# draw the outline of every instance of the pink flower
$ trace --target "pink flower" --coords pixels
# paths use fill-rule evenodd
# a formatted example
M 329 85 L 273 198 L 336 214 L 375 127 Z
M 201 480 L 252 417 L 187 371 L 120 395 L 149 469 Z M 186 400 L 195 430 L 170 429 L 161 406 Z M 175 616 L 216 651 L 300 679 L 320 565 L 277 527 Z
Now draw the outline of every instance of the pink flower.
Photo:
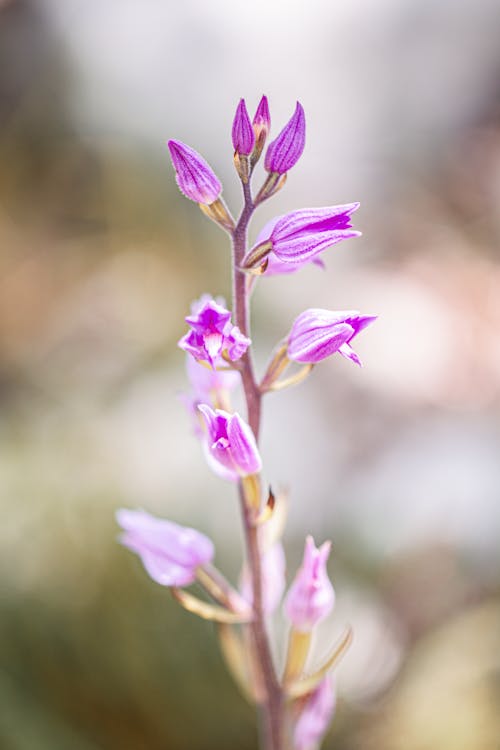
M 186 362 L 187 376 L 192 388 L 191 393 L 180 393 L 180 398 L 185 406 L 192 421 L 193 431 L 198 438 L 203 437 L 204 433 L 202 426 L 203 419 L 198 409 L 199 404 L 206 403 L 219 407 L 227 402 L 228 394 L 238 386 L 241 380 L 240 373 L 227 367 L 223 359 L 214 361 L 215 369 L 209 368 L 199 362 L 190 355 L 186 356 Z
M 146 570 L 153 580 L 164 586 L 188 586 L 196 579 L 196 567 L 211 562 L 214 556 L 214 547 L 210 539 L 194 529 L 181 526 L 170 521 L 155 517 L 142 510 L 119 509 L 116 514 L 117 521 L 124 531 L 120 542 L 139 555 Z
M 191 315 L 184 319 L 192 328 L 178 343 L 179 347 L 185 350 L 198 360 L 209 362 L 213 369 L 225 351 L 232 362 L 239 359 L 246 351 L 251 342 L 249 338 L 243 335 L 237 326 L 233 326 L 231 322 L 231 314 L 223 305 L 212 299 L 208 295 L 204 295 L 198 301 L 193 304 Z
M 248 254 L 254 253 L 261 246 L 270 245 L 270 251 L 267 257 L 266 275 L 294 272 L 309 262 L 321 263 L 319 256 L 323 251 L 343 240 L 360 236 L 360 232 L 352 229 L 350 216 L 359 206 L 358 202 L 344 205 L 319 208 L 301 209 L 275 218 L 266 224 L 259 234 L 255 245 Z
M 186 197 L 198 203 L 209 205 L 218 199 L 222 191 L 222 185 L 212 169 L 199 153 L 184 143 L 174 140 L 168 140 L 168 146 L 176 175 L 176 180 L 179 188 Z
M 265 168 L 268 172 L 280 174 L 286 173 L 296 164 L 303 152 L 305 144 L 305 115 L 301 104 L 297 101 L 295 111 L 290 120 L 279 134 L 275 140 L 270 143 L 267 149 L 265 157 Z
M 350 345 L 351 340 L 376 319 L 374 315 L 362 315 L 357 311 L 343 311 L 337 312 L 320 309 L 308 309 L 296 318 L 288 337 L 288 346 L 287 355 L 291 360 L 302 363 L 316 363 L 337 352 L 361 366 L 361 361 Z
M 312 536 L 307 536 L 306 541 L 303 562 L 290 588 L 285 600 L 285 611 L 294 628 L 301 632 L 308 632 L 329 614 L 333 607 L 335 597 L 333 588 L 327 573 L 326 564 L 331 548 L 331 542 L 325 542 L 320 548 L 316 548 Z
M 316 750 L 328 727 L 333 717 L 336 701 L 334 691 L 330 677 L 325 677 L 314 692 L 310 694 L 296 724 L 294 732 L 294 750 Z
M 261 459 L 253 433 L 251 429 L 238 414 L 232 414 L 218 409 L 214 411 L 207 404 L 203 404 L 198 407 L 205 420 L 207 431 L 207 450 L 210 461 L 211 468 L 224 478 L 232 480 L 260 472 L 262 464 Z

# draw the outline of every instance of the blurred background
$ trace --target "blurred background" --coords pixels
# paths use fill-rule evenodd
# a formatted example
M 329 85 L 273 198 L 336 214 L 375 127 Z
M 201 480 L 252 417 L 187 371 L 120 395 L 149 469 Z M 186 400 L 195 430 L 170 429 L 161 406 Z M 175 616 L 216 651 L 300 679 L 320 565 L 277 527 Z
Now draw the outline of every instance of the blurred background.
M 252 113 L 263 93 L 269 96 L 275 136 L 300 99 L 307 113 L 308 147 L 283 191 L 255 217 L 253 236 L 269 217 L 298 207 L 362 201 L 354 222 L 364 235 L 325 252 L 326 272 L 312 266 L 293 276 L 261 279 L 254 297 L 253 330 L 259 369 L 298 313 L 311 306 L 379 313 L 379 321 L 356 341 L 363 370 L 336 356 L 322 365 L 305 384 L 267 399 L 262 444 L 267 479 L 291 490 L 286 538 L 289 578 L 299 564 L 305 532 L 334 540 L 330 571 L 337 593 L 337 607 L 317 643 L 317 660 L 347 622 L 354 626 L 355 641 L 338 672 L 339 707 L 324 747 L 351 750 L 499 750 L 500 746 L 500 102 L 500 3 L 496 0 L 313 0 L 195 1 L 1 0 L 0 19 L 0 748 L 7 750 L 249 750 L 256 747 L 254 714 L 226 675 L 213 627 L 178 609 L 166 591 L 149 580 L 136 557 L 116 544 L 115 508 L 137 506 L 203 530 L 217 542 L 217 564 L 236 582 L 241 561 L 241 538 L 234 489 L 209 473 L 178 395 L 185 389 L 184 357 L 176 347 L 191 300 L 203 293 L 231 294 L 226 237 L 177 191 L 165 141 L 177 137 L 201 151 L 224 182 L 226 202 L 237 212 L 241 195 L 232 164 L 230 129 L 236 104 L 243 95 Z

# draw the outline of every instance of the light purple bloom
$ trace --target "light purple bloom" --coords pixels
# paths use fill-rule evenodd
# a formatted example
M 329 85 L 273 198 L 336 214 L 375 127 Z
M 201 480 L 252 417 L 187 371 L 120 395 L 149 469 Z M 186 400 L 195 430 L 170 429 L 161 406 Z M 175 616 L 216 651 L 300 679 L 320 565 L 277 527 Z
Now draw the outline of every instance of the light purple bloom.
M 209 205 L 218 199 L 222 191 L 222 186 L 219 180 L 209 165 L 199 153 L 182 142 L 174 140 L 168 140 L 168 146 L 176 175 L 176 180 L 179 188 L 186 197 L 198 203 Z
M 337 352 L 361 366 L 361 361 L 350 345 L 351 340 L 376 319 L 375 315 L 362 315 L 357 311 L 340 311 L 336 312 L 322 309 L 308 309 L 299 315 L 295 321 L 288 337 L 288 343 L 287 356 L 294 361 L 307 364 L 314 364 Z
M 343 240 L 361 235 L 360 231 L 352 230 L 350 216 L 359 206 L 359 202 L 345 205 L 302 209 L 277 217 L 268 223 L 259 234 L 252 252 L 260 245 L 271 242 L 271 251 L 268 256 L 268 264 L 266 274 L 293 272 L 309 262 L 318 262 L 320 253 Z
M 192 421 L 193 430 L 196 436 L 200 438 L 204 435 L 202 424 L 203 419 L 198 409 L 199 404 L 206 403 L 219 407 L 226 403 L 227 396 L 241 381 L 240 373 L 227 367 L 224 359 L 216 360 L 214 364 L 217 369 L 209 368 L 199 362 L 190 355 L 186 356 L 186 367 L 188 378 L 192 388 L 192 392 L 180 394 L 180 398 L 184 404 Z
M 271 127 L 271 120 L 267 97 L 263 95 L 260 101 L 256 111 L 252 122 L 256 140 L 260 140 L 261 137 L 264 142 Z M 263 132 L 265 136 L 261 136 Z
M 268 550 L 264 552 L 261 558 L 262 572 L 262 596 L 264 612 L 268 615 L 272 614 L 280 604 L 286 584 L 285 576 L 286 568 L 286 562 L 284 550 L 282 544 L 278 542 L 272 545 Z M 253 605 L 252 579 L 247 565 L 245 565 L 240 580 L 240 592 L 249 604 Z
M 288 592 L 285 602 L 285 611 L 294 628 L 301 632 L 309 632 L 312 628 L 329 614 L 333 607 L 335 598 L 334 591 L 326 570 L 326 564 L 331 548 L 331 542 L 325 542 L 320 548 L 316 548 L 312 536 L 308 536 L 306 540 L 303 562 Z
M 232 129 L 232 140 L 234 151 L 239 154 L 246 155 L 250 155 L 254 149 L 255 141 L 255 134 L 249 116 L 244 99 L 240 99 L 233 122 Z
M 216 369 L 208 368 L 199 362 L 191 356 L 187 356 L 186 363 L 187 375 L 195 396 L 201 402 L 212 401 L 221 392 L 225 392 L 232 391 L 240 383 L 241 379 L 240 373 L 232 369 Z M 226 364 L 222 359 L 215 361 L 216 367 L 221 368 Z
M 327 676 L 320 683 L 314 692 L 310 694 L 296 724 L 294 732 L 294 750 L 316 750 L 328 727 L 333 717 L 336 701 L 331 678 Z
M 305 144 L 305 115 L 301 104 L 297 102 L 295 111 L 291 118 L 280 133 L 275 140 L 270 143 L 267 149 L 265 157 L 265 167 L 268 172 L 282 174 L 287 172 L 296 164 L 303 152 Z
M 157 518 L 142 510 L 119 509 L 116 514 L 117 521 L 124 531 L 120 542 L 139 555 L 146 570 L 153 580 L 164 586 L 188 586 L 196 579 L 196 567 L 211 562 L 214 556 L 214 547 L 210 539 L 196 530 L 176 524 L 168 520 Z
M 191 330 L 177 342 L 179 346 L 198 360 L 209 362 L 214 367 L 225 351 L 231 360 L 236 362 L 245 352 L 252 341 L 240 332 L 239 328 L 231 324 L 231 313 L 220 303 L 205 295 L 193 305 L 191 315 L 185 318 L 186 322 L 191 326 Z
M 237 413 L 233 414 L 218 409 L 214 411 L 207 404 L 203 404 L 198 407 L 205 420 L 207 431 L 207 446 L 208 454 L 214 463 L 211 462 L 211 467 L 224 478 L 233 480 L 259 472 L 262 465 L 261 459 L 252 430 L 249 426 Z

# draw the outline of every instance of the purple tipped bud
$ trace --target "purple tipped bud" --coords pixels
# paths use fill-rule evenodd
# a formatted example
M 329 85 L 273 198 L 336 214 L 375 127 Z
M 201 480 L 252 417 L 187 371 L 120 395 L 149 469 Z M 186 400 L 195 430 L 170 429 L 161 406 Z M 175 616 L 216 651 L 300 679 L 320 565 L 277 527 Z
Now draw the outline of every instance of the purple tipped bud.
M 335 694 L 330 677 L 325 677 L 314 691 L 309 696 L 296 724 L 294 732 L 294 750 L 312 750 L 316 748 L 324 735 L 333 717 L 336 702 Z
M 205 420 L 207 431 L 207 446 L 210 466 L 222 477 L 234 481 L 241 477 L 248 476 L 259 472 L 262 465 L 261 459 L 253 433 L 248 424 L 237 414 L 231 414 L 222 410 L 212 410 L 207 404 L 203 404 L 198 407 Z
M 180 141 L 168 140 L 168 146 L 176 175 L 176 180 L 179 188 L 186 197 L 198 203 L 209 205 L 215 202 L 219 197 L 222 191 L 222 186 L 219 180 L 209 165 L 198 152 Z
M 211 540 L 196 530 L 178 525 L 168 520 L 157 518 L 142 510 L 119 509 L 116 514 L 117 521 L 124 531 L 120 542 L 139 555 L 146 570 L 153 580 L 164 586 L 188 586 L 196 579 L 196 567 L 211 562 L 214 556 L 214 548 Z
M 269 133 L 271 126 L 271 120 L 267 97 L 265 95 L 261 98 L 253 119 L 253 127 L 256 139 L 259 140 L 262 138 L 262 144 Z M 264 133 L 263 137 L 260 135 Z
M 312 628 L 329 614 L 333 607 L 335 597 L 333 588 L 327 574 L 326 565 L 331 546 L 331 542 L 325 542 L 320 548 L 316 548 L 312 536 L 308 536 L 306 540 L 303 562 L 290 588 L 285 601 L 285 611 L 294 628 L 301 632 L 310 632 Z
M 295 320 L 288 338 L 287 356 L 294 361 L 307 364 L 314 364 L 337 352 L 361 366 L 360 360 L 350 345 L 350 341 L 378 317 L 371 315 L 362 315 L 357 311 L 343 311 L 337 312 L 321 309 L 308 309 Z
M 231 323 L 231 313 L 208 295 L 204 295 L 198 301 L 193 304 L 191 316 L 186 317 L 186 321 L 192 329 L 178 342 L 179 346 L 198 360 L 209 362 L 214 369 L 224 352 L 233 361 L 239 359 L 246 351 L 251 342 L 249 338 L 243 335 L 238 328 Z
M 254 149 L 255 141 L 255 134 L 249 116 L 244 99 L 240 99 L 233 122 L 232 129 L 232 141 L 235 152 L 241 155 L 250 155 Z
M 269 144 L 265 158 L 265 167 L 267 171 L 280 174 L 288 172 L 297 162 L 303 152 L 305 144 L 305 115 L 302 106 L 297 102 L 295 111 L 291 118 L 274 141 Z

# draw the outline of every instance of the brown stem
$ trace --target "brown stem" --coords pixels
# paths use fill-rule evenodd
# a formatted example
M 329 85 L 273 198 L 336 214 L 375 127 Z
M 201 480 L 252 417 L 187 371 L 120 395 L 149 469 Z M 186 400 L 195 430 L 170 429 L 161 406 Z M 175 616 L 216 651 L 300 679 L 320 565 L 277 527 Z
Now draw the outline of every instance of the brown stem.
M 283 693 L 275 671 L 265 621 L 263 606 L 262 577 L 258 532 L 254 520 L 246 503 L 243 489 L 240 482 L 239 493 L 247 551 L 247 558 L 252 581 L 253 595 L 254 620 L 251 626 L 253 640 L 265 693 L 265 698 L 261 706 L 261 719 L 263 727 L 263 750 L 283 750 Z M 249 336 L 250 331 L 249 316 L 249 298 L 246 281 L 246 275 L 239 269 L 246 252 L 248 224 L 255 208 L 249 183 L 243 183 L 244 207 L 232 235 L 233 243 L 233 307 L 236 324 L 244 335 Z M 248 421 L 257 441 L 259 434 L 262 396 L 255 379 L 250 348 L 241 360 L 241 372 L 247 408 Z

